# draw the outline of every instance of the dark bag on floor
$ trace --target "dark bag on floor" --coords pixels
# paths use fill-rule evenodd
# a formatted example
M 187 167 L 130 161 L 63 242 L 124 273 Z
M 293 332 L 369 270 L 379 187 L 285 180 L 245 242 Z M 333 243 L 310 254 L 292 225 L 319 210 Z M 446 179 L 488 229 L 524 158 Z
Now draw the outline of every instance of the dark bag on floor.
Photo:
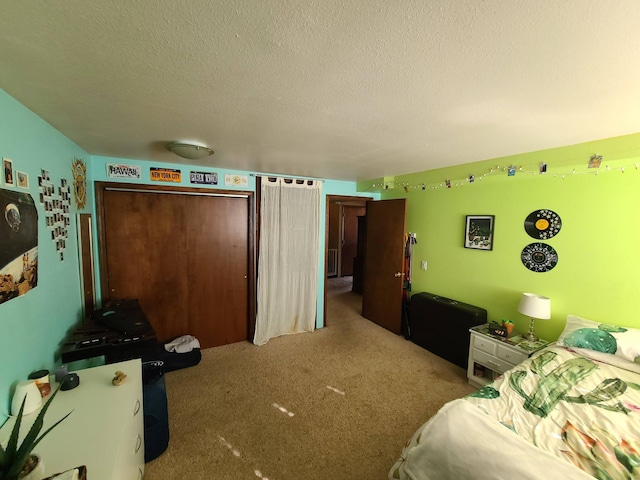
M 144 452 L 145 464 L 161 455 L 165 451 L 168 446 L 169 440 L 169 431 L 168 408 L 164 375 L 162 368 L 157 362 L 145 362 L 143 365 L 143 398 L 144 420 Z

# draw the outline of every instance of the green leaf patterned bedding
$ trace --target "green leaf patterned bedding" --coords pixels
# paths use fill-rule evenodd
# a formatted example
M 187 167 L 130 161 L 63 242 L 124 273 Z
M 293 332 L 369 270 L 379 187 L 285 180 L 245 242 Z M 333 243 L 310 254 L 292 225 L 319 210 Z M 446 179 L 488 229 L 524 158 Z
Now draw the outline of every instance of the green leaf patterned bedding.
M 597 479 L 616 480 L 640 479 L 640 374 L 588 358 L 563 347 L 554 346 L 540 352 L 465 399 L 528 442 L 558 458 L 569 462 Z

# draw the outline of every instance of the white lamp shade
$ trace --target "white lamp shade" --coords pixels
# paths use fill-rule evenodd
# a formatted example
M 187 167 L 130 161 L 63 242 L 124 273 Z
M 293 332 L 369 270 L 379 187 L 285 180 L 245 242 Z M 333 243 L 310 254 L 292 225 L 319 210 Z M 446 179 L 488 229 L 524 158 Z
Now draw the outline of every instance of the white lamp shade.
M 168 150 L 183 158 L 194 160 L 200 159 L 211 155 L 215 152 L 210 148 L 204 145 L 193 142 L 173 142 L 166 146 Z
M 523 293 L 517 311 L 527 316 L 538 319 L 550 319 L 550 298 L 531 293 Z
M 38 409 L 42 404 L 42 397 L 38 388 L 34 380 L 19 382 L 15 388 L 15 392 L 12 400 L 11 413 L 13 416 L 17 416 L 24 399 L 25 403 L 23 414 L 26 415 Z

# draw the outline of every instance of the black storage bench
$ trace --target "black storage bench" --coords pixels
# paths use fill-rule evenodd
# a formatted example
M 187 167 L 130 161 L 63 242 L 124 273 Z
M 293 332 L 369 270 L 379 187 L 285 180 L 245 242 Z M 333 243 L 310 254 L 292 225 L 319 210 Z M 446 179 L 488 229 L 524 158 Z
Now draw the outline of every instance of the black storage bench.
M 409 306 L 409 323 L 411 335 L 410 339 L 415 343 L 437 355 L 463 368 L 467 369 L 470 335 L 469 328 L 488 322 L 486 309 L 464 303 L 434 294 L 424 292 L 411 295 Z

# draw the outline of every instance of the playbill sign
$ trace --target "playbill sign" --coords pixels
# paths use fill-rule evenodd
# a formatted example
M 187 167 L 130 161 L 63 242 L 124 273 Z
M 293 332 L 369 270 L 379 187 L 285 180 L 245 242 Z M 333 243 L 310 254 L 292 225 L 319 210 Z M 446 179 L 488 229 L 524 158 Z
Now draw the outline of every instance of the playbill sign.
M 150 179 L 153 181 L 169 182 L 180 183 L 182 180 L 181 175 L 181 171 L 177 169 L 168 169 L 164 168 L 150 167 Z
M 109 163 L 107 165 L 106 163 L 107 175 L 110 178 L 119 178 L 136 179 L 140 179 L 141 175 L 141 167 L 136 165 L 115 164 Z

